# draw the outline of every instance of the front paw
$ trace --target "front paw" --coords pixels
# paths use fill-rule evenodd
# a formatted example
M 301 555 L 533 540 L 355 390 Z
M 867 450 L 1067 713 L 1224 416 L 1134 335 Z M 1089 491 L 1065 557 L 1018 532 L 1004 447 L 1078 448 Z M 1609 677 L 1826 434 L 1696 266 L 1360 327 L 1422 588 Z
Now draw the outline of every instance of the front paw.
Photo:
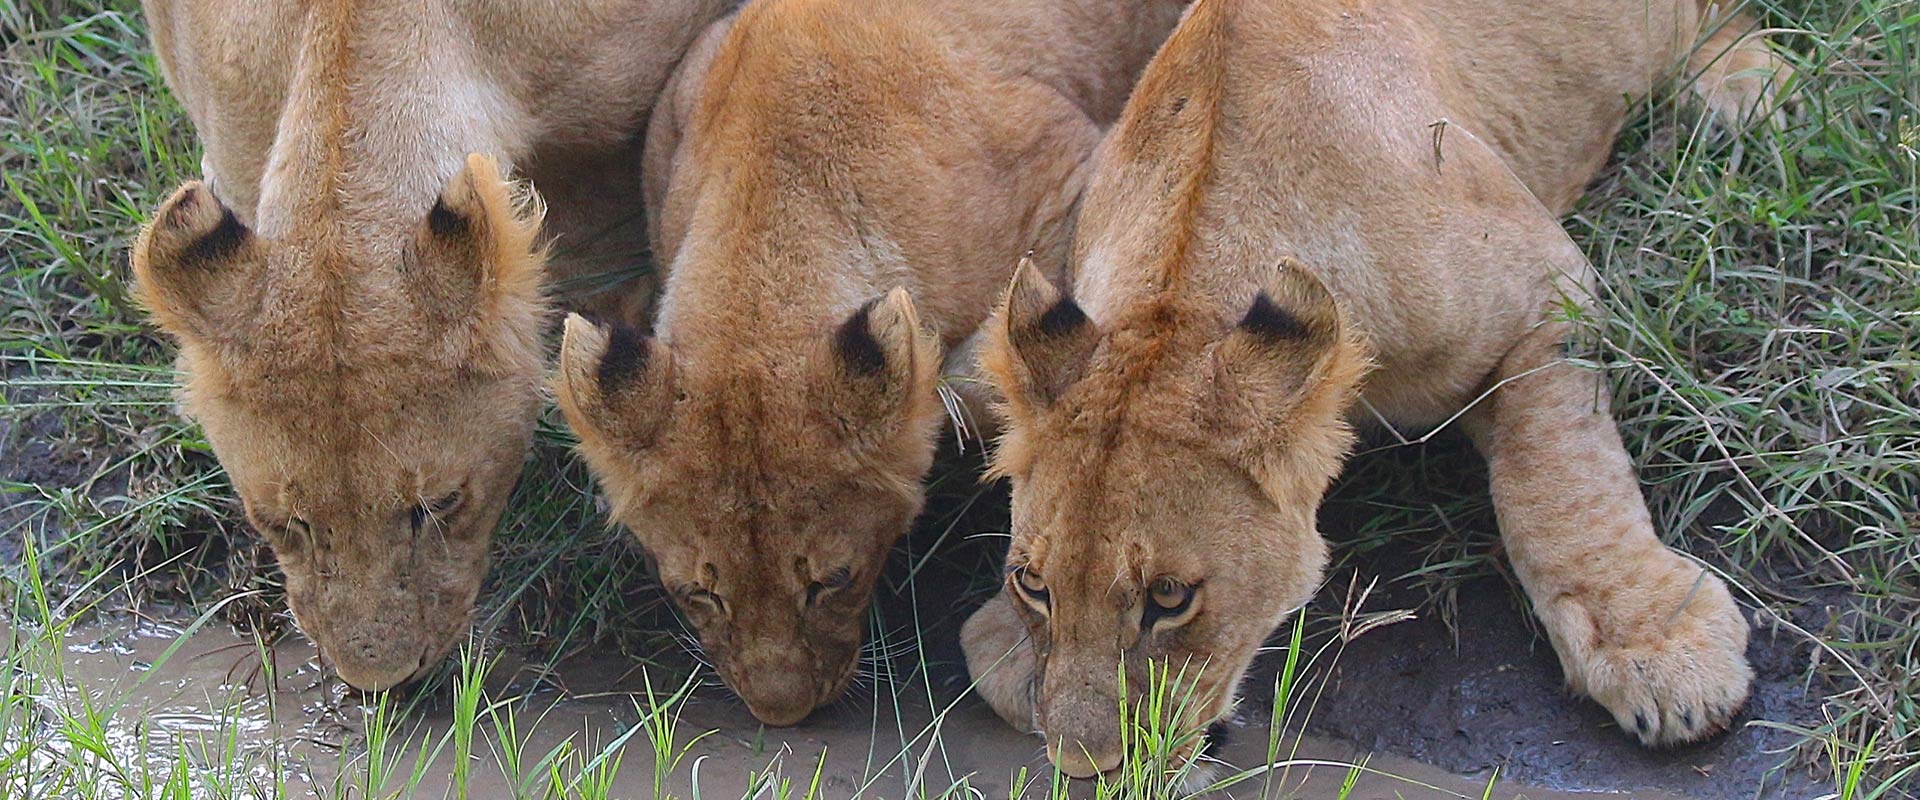
M 1004 721 L 1023 732 L 1035 731 L 1032 692 L 1037 662 L 1027 638 L 1027 631 L 1004 591 L 990 599 L 963 624 L 961 638 L 968 670 L 975 682 L 974 688 Z
M 1604 572 L 1613 578 L 1602 585 L 1599 575 L 1536 606 L 1554 644 L 1571 688 L 1596 700 L 1613 715 L 1618 724 L 1649 747 L 1676 745 L 1701 739 L 1725 729 L 1748 696 L 1753 673 L 1745 657 L 1749 626 L 1721 580 L 1685 558 L 1663 548 L 1643 563 L 1615 565 Z

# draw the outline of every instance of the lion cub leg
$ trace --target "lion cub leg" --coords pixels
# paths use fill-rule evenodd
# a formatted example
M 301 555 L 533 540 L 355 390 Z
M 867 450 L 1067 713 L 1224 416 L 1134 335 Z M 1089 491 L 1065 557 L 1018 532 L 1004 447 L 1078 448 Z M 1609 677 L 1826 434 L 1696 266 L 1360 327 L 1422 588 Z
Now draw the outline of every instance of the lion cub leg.
M 1025 626 L 1018 616 L 1007 593 L 1003 590 L 974 612 L 962 626 L 961 639 L 966 663 L 977 691 L 1003 720 L 1022 732 L 1035 731 L 1032 693 L 1036 676 L 1037 664 Z
M 1647 747 L 1697 740 L 1723 729 L 1747 698 L 1752 674 L 1745 655 L 1749 626 L 1721 580 L 1659 541 L 1595 371 L 1563 362 L 1564 325 L 1544 325 L 1531 332 L 1503 361 L 1497 377 L 1507 382 L 1469 416 L 1468 431 L 1489 462 L 1492 493 L 1506 551 L 1558 655 L 1570 687 L 1597 700 Z
M 1714 16 L 1720 4 L 1711 2 L 1702 9 L 1704 37 L 1688 58 L 1687 72 L 1694 77 L 1690 88 L 1706 105 L 1709 113 L 1734 126 L 1770 118 L 1777 126 L 1785 123 L 1784 90 L 1793 70 L 1784 60 L 1770 49 L 1767 38 L 1759 29 L 1758 22 L 1745 12 Z

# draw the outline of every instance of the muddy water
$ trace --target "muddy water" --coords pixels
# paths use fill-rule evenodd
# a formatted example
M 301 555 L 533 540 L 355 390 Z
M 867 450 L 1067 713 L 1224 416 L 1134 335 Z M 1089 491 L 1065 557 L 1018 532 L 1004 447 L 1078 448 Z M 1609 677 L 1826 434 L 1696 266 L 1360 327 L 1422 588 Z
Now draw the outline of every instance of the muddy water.
M 235 742 L 219 751 L 257 776 L 283 775 L 292 796 L 361 796 L 340 786 L 365 773 L 366 700 L 325 678 L 310 646 L 298 638 L 265 648 L 216 623 L 189 634 L 177 625 L 129 619 L 74 632 L 58 657 L 67 684 L 88 687 L 94 703 L 126 701 L 113 720 L 115 748 L 169 753 L 180 742 Z M 818 766 L 826 797 L 1045 796 L 1049 775 L 1036 738 L 1017 734 L 969 697 L 943 706 L 918 681 L 896 685 L 882 678 L 797 729 L 764 730 L 718 686 L 699 689 L 678 711 L 675 745 L 686 753 L 661 786 L 675 797 L 736 798 L 754 792 L 756 776 L 775 774 L 805 786 Z M 625 736 L 621 768 L 610 797 L 654 797 L 653 729 L 640 724 L 647 676 L 629 659 L 588 655 L 550 669 L 502 660 L 485 683 L 489 701 L 516 698 L 502 715 L 517 725 L 528 765 L 563 746 L 583 753 L 572 768 Z M 1282 743 L 1289 766 L 1230 790 L 1233 797 L 1335 798 L 1355 763 L 1365 763 L 1349 796 L 1360 800 L 1460 798 L 1593 798 L 1598 796 L 1497 783 L 1489 795 L 1487 776 L 1460 777 L 1407 759 L 1367 755 L 1337 741 L 1307 738 Z M 470 759 L 469 797 L 514 798 L 500 746 L 483 720 Z M 444 685 L 400 718 L 412 737 L 400 754 L 399 771 L 411 771 L 420 742 L 439 742 L 450 721 Z M 1217 755 L 1238 770 L 1265 764 L 1268 734 L 1259 725 L 1242 725 Z M 417 797 L 451 797 L 451 751 L 442 751 L 411 794 Z M 653 687 L 664 692 L 673 681 L 655 674 Z M 1013 786 L 1022 767 L 1029 776 L 1021 792 Z M 1664 800 L 1672 794 L 1613 795 Z

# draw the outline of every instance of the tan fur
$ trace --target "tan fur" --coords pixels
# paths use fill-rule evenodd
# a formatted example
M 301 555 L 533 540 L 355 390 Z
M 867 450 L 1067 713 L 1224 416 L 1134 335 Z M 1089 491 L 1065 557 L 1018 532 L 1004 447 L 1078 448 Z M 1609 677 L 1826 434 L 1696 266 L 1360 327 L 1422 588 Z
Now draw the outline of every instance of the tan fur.
M 254 522 L 275 547 L 298 622 L 349 683 L 368 690 L 394 686 L 434 664 L 458 639 L 486 569 L 488 543 L 529 446 L 541 378 L 542 286 L 549 250 L 539 242 L 544 206 L 501 176 L 509 168 L 534 178 L 553 203 L 554 259 L 564 275 L 634 265 L 643 250 L 637 208 L 638 132 L 669 69 L 698 29 L 721 12 L 726 0 L 633 3 L 583 0 L 528 5 L 480 0 L 148 1 L 144 4 L 161 65 L 205 144 L 205 180 L 184 186 L 163 204 L 132 254 L 136 281 L 157 323 L 180 343 L 185 407 L 200 422 Z
M 917 515 L 942 416 L 936 392 L 942 348 L 954 348 L 980 326 L 1021 254 L 1032 251 L 1057 274 L 1065 259 L 1066 228 L 1100 125 L 1117 114 L 1133 77 L 1179 14 L 1178 2 L 1062 0 L 760 0 L 702 38 L 673 79 L 649 131 L 647 173 L 656 251 L 669 267 L 654 338 L 570 322 L 556 392 L 621 520 L 655 556 L 661 576 L 721 674 L 764 722 L 789 725 L 839 695 L 857 666 L 867 602 L 889 549 Z
M 1404 429 L 1439 424 L 1491 388 L 1466 425 L 1490 460 L 1494 496 L 1509 553 L 1575 688 L 1597 699 L 1648 745 L 1694 740 L 1724 726 L 1747 694 L 1746 625 L 1722 583 L 1657 540 L 1595 374 L 1562 362 L 1556 307 L 1590 297 L 1594 271 L 1556 222 L 1602 162 L 1629 106 L 1688 58 L 1701 16 L 1693 2 L 1314 1 L 1200 0 L 1147 70 L 1097 157 L 1073 241 L 1073 298 L 1063 298 L 1037 270 L 1022 270 L 1003 302 L 983 362 L 1007 401 L 995 469 L 1013 480 L 1013 532 L 1006 589 L 966 623 L 962 639 L 981 691 L 1007 721 L 1043 732 L 1053 761 L 1074 776 L 1111 769 L 1121 759 L 1115 653 L 1138 688 L 1151 661 L 1199 671 L 1195 728 L 1229 713 L 1234 687 L 1268 633 L 1317 589 L 1326 556 L 1314 515 L 1350 444 L 1349 421 L 1370 421 L 1355 395 Z M 1765 108 L 1777 79 L 1737 80 L 1711 73 L 1709 103 L 1724 113 Z M 1778 65 L 1755 38 L 1730 63 Z M 1191 597 L 1175 613 L 1160 598 Z

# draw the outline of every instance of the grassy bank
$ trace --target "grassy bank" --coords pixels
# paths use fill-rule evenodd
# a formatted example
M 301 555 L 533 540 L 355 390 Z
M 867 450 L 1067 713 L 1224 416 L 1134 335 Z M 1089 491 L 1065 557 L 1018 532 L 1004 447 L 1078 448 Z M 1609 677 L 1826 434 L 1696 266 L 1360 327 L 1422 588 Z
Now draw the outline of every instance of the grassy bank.
M 1763 628 L 1787 626 L 1818 641 L 1815 670 L 1839 688 L 1828 705 L 1830 723 L 1811 734 L 1857 745 L 1874 742 L 1876 775 L 1907 768 L 1920 747 L 1920 473 L 1920 110 L 1920 4 L 1909 2 L 1827 2 L 1779 9 L 1780 40 L 1799 54 L 1800 85 L 1788 127 L 1728 140 L 1694 135 L 1660 107 L 1621 141 L 1621 158 L 1567 226 L 1607 275 L 1607 311 L 1596 357 L 1616 374 L 1615 406 L 1663 530 L 1731 579 Z M 1818 627 L 1793 625 L 1795 608 L 1829 606 Z
M 1652 101 L 1622 138 L 1615 160 L 1566 226 L 1603 272 L 1606 286 L 1588 357 L 1614 377 L 1615 407 L 1663 532 L 1727 578 L 1760 625 L 1812 643 L 1806 684 L 1827 693 L 1823 716 L 1803 723 L 1806 760 L 1859 772 L 1858 798 L 1899 781 L 1920 783 L 1920 425 L 1920 13 L 1913 0 L 1762 1 L 1800 72 L 1789 125 L 1728 136 L 1698 129 L 1688 109 Z M 199 173 L 195 136 L 157 73 L 133 0 L 0 0 L 0 402 L 0 633 L 0 796 L 209 796 L 275 796 L 271 753 L 225 759 L 184 748 L 147 763 L 111 763 L 106 709 L 44 703 L 34 698 L 85 698 L 87 688 L 55 668 L 68 628 L 98 612 L 183 607 L 207 625 L 237 624 L 268 641 L 287 627 L 274 573 L 197 429 L 174 413 L 170 347 L 146 325 L 126 291 L 125 243 L 166 191 Z M 562 655 L 591 645 L 645 664 L 672 642 L 640 558 L 599 520 L 584 470 L 565 452 L 569 437 L 551 415 L 495 548 L 496 569 L 479 618 L 484 638 Z M 1401 545 L 1408 531 L 1490 529 L 1483 486 L 1375 518 L 1345 552 Z M 1452 585 L 1500 569 L 1496 547 L 1483 535 L 1433 542 L 1426 567 L 1409 576 L 1443 602 Z M 562 796 L 591 797 L 615 750 L 604 742 L 541 761 Z M 477 689 L 478 656 L 449 666 L 443 682 L 467 709 L 469 729 L 502 723 Z M 1417 495 L 1416 477 L 1372 459 L 1344 490 Z M 362 746 L 337 791 L 401 786 L 374 772 L 412 768 L 365 758 Z M 959 517 L 975 491 L 969 475 L 949 474 L 937 490 Z M 373 731 L 405 721 L 406 708 L 376 712 Z M 810 774 L 791 768 L 791 796 L 807 796 Z M 666 754 L 699 730 L 667 735 Z M 461 746 L 450 734 L 439 741 L 450 761 Z

